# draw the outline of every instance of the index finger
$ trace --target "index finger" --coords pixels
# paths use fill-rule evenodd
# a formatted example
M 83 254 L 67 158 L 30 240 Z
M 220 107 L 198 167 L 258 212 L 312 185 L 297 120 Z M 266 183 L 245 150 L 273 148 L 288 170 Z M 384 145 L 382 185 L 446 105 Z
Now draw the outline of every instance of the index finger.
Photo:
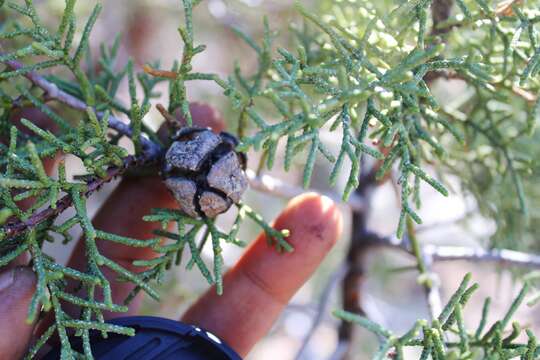
M 199 326 L 212 332 L 225 341 L 242 356 L 246 355 L 254 345 L 259 340 L 267 333 L 276 319 L 294 294 L 310 277 L 340 236 L 342 228 L 341 213 L 330 199 L 310 192 L 293 199 L 275 222 L 275 229 L 287 229 L 291 232 L 288 241 L 295 247 L 293 252 L 280 254 L 270 246 L 264 234 L 260 235 L 244 254 L 238 263 L 224 277 L 224 293 L 220 297 L 213 287 L 191 307 L 183 317 L 183 321 Z

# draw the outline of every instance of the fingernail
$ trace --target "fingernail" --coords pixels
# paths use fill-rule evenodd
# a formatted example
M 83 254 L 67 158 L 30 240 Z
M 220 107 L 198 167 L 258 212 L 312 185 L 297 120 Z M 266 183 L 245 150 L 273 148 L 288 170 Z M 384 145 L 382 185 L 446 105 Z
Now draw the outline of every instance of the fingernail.
M 0 292 L 2 292 L 8 288 L 13 284 L 14 280 L 14 275 L 15 269 L 9 269 L 11 270 L 6 270 L 1 273 L 0 274 Z
M 321 209 L 323 213 L 324 213 L 335 206 L 335 202 L 330 198 L 328 196 L 322 195 L 321 198 Z

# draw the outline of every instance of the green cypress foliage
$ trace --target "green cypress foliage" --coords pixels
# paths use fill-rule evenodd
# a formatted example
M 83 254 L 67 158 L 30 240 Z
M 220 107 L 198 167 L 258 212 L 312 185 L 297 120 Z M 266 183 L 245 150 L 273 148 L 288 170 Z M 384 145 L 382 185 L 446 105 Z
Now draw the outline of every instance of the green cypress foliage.
M 33 1 L 0 1 L 5 20 L 0 26 L 0 64 L 0 137 L 7 140 L 0 148 L 0 266 L 29 251 L 39 281 L 27 318 L 32 322 L 42 309 L 54 311 L 55 321 L 26 356 L 32 359 L 46 340 L 57 333 L 62 344 L 62 359 L 91 358 L 89 331 L 133 335 L 133 330 L 104 323 L 102 311 L 126 312 L 126 304 L 113 304 L 110 285 L 100 269 L 105 266 L 136 286 L 127 303 L 141 290 L 158 299 L 153 283 L 161 281 L 167 269 L 180 263 L 184 249 L 192 254 L 186 268 L 196 267 L 207 281 L 222 292 L 222 244 L 244 245 L 236 236 L 246 217 L 262 228 L 280 251 L 292 251 L 285 231 L 276 231 L 246 204 L 238 204 L 236 220 L 229 230 L 218 229 L 214 221 L 190 218 L 174 209 L 155 209 L 143 219 L 163 225 L 152 240 L 138 240 L 95 229 L 87 213 L 86 198 L 106 182 L 132 168 L 157 164 L 166 146 L 142 121 L 158 95 L 154 88 L 163 81 L 169 85 L 167 112 L 180 110 L 191 125 L 186 85 L 189 81 L 211 81 L 220 86 L 238 115 L 239 150 L 261 150 L 266 167 L 273 168 L 279 143 L 284 144 L 284 169 L 289 170 L 295 161 L 304 161 L 303 184 L 308 189 L 317 160 L 331 162 L 330 184 L 335 185 L 341 172 L 350 171 L 342 195 L 345 202 L 360 184 L 359 175 L 362 161 L 379 161 L 378 179 L 395 173 L 400 189 L 401 215 L 396 227 L 397 236 L 414 232 L 414 223 L 419 224 L 420 188 L 424 184 L 447 196 L 450 189 L 447 179 L 456 174 L 466 189 L 478 198 L 482 212 L 500 220 L 496 240 L 509 233 L 519 233 L 526 225 L 512 226 L 507 219 L 515 217 L 517 208 L 524 225 L 537 214 L 529 211 L 528 200 L 531 183 L 523 175 L 537 171 L 524 148 L 531 142 L 540 107 L 540 58 L 538 1 L 457 0 L 448 16 L 431 15 L 437 0 L 380 1 L 344 0 L 323 5 L 324 16 L 316 15 L 299 3 L 295 7 L 305 25 L 290 28 L 297 45 L 287 49 L 275 46 L 276 34 L 264 18 L 264 36 L 260 41 L 237 29 L 233 31 L 251 47 L 259 65 L 254 74 L 245 74 L 238 64 L 226 80 L 215 74 L 197 72 L 191 64 L 194 57 L 204 52 L 205 46 L 197 43 L 192 13 L 200 1 L 182 0 L 185 19 L 178 30 L 184 48 L 179 60 L 168 70 L 159 70 L 159 63 L 149 64 L 139 73 L 131 61 L 119 68 L 116 63 L 120 39 L 100 47 L 99 54 L 90 54 L 91 33 L 102 7 L 97 4 L 86 21 L 75 17 L 76 0 L 68 0 L 55 28 L 45 26 Z M 527 329 L 528 343 L 515 342 L 523 329 L 511 319 L 534 284 L 529 279 L 503 319 L 487 328 L 488 299 L 481 321 L 475 333 L 464 324 L 465 306 L 475 289 L 467 275 L 437 319 L 417 322 L 406 335 L 398 336 L 365 318 L 337 310 L 336 315 L 369 329 L 382 340 L 376 358 L 385 358 L 389 352 L 402 359 L 404 347 L 421 347 L 421 359 L 469 358 L 481 350 L 488 358 L 538 357 L 537 338 Z M 69 243 L 69 230 L 76 225 L 83 229 L 87 255 L 86 272 L 66 268 L 42 251 L 42 244 L 57 234 Z M 151 247 L 160 255 L 154 259 L 134 262 L 147 270 L 135 274 L 99 253 L 96 239 L 138 247 Z M 23 118 L 22 122 L 29 134 L 17 130 L 9 121 L 14 110 L 33 106 L 48 116 L 60 130 L 54 134 Z M 43 161 L 61 152 L 79 158 L 85 168 L 85 175 L 68 180 L 64 163 L 52 177 L 45 173 Z M 467 87 L 453 102 L 441 102 L 434 90 L 439 80 L 458 79 Z M 494 206 L 483 206 L 487 191 L 510 183 L 513 197 L 509 204 L 493 198 Z M 66 279 L 77 280 L 86 291 L 85 299 L 65 292 Z M 330 130 L 340 140 L 338 152 L 334 154 L 322 139 L 321 132 Z M 67 338 L 72 328 L 83 341 L 83 354 L 76 354 Z M 212 267 L 205 263 L 200 255 L 204 243 L 211 242 L 214 255 Z M 122 104 L 116 93 L 124 80 L 129 86 L 130 104 Z M 64 302 L 79 306 L 82 316 L 73 319 L 61 309 Z M 427 274 L 417 240 L 411 237 L 420 273 Z M 62 223 L 56 222 L 58 215 L 73 205 L 76 214 Z M 118 143 L 123 136 L 132 140 L 135 151 L 132 155 Z M 487 186 L 478 186 L 475 165 L 487 175 Z M 30 197 L 37 199 L 29 209 L 21 210 L 16 203 Z M 104 293 L 104 301 L 95 300 L 96 291 Z M 172 223 L 177 230 L 173 234 L 167 230 Z M 100 66 L 99 74 L 94 71 L 95 62 Z M 82 36 L 76 41 L 79 24 Z

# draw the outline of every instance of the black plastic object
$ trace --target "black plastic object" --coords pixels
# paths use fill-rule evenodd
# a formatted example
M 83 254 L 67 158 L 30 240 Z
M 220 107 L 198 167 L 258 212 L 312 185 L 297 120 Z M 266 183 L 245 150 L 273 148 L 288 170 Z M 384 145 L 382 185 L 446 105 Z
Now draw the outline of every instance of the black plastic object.
M 134 328 L 137 334 L 132 337 L 110 333 L 107 339 L 102 338 L 99 332 L 93 333 L 91 339 L 91 346 L 95 360 L 204 360 L 241 360 L 240 356 L 226 344 L 214 335 L 198 327 L 172 320 L 158 317 L 136 316 L 114 319 L 109 322 L 113 324 Z M 42 360 L 56 360 L 60 358 L 60 347 L 54 349 L 45 356 Z M 75 350 L 82 351 L 81 342 L 73 340 L 72 345 Z

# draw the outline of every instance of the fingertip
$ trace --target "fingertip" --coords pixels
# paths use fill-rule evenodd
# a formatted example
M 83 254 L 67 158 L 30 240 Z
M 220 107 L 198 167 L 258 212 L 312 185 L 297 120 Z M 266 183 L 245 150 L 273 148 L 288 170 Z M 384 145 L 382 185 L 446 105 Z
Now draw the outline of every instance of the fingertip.
M 327 197 L 312 192 L 293 198 L 275 222 L 275 229 L 287 229 L 291 232 L 287 239 L 294 248 L 293 252 L 279 253 L 269 245 L 265 235 L 261 235 L 247 250 L 239 261 L 226 275 L 224 279 L 225 293 L 221 296 L 217 296 L 213 288 L 193 305 L 183 317 L 183 321 L 203 327 L 218 335 L 242 356 L 247 355 L 256 342 L 260 340 L 269 330 L 277 317 L 292 297 L 315 271 L 341 235 L 342 225 L 341 213 L 335 203 Z
M 286 216 L 289 216 L 289 212 L 295 211 L 298 212 L 305 212 L 319 217 L 330 216 L 328 215 L 340 217 L 340 212 L 337 206 L 333 200 L 327 196 L 314 192 L 308 192 L 297 196 L 290 200 L 285 209 L 282 213 L 279 218 Z
M 267 293 L 272 293 L 275 300 L 283 304 L 287 302 L 294 294 L 313 273 L 330 251 L 341 235 L 342 227 L 341 212 L 333 201 L 327 197 L 314 193 L 306 193 L 291 200 L 287 206 L 275 221 L 274 227 L 279 230 L 287 229 L 290 233 L 286 240 L 295 248 L 292 252 L 280 253 L 270 246 L 265 234 L 261 234 L 257 240 L 252 244 L 234 268 L 234 271 L 246 274 L 267 289 Z M 281 278 L 279 282 L 274 281 Z
M 298 196 L 292 199 L 282 213 L 276 220 L 274 225 L 276 229 L 288 229 L 290 232 L 289 240 L 295 248 L 295 251 L 299 251 L 306 255 L 306 251 L 320 250 L 324 255 L 337 241 L 341 235 L 343 224 L 342 216 L 341 212 L 333 200 L 326 196 L 321 195 L 314 192 L 310 192 Z M 313 249 L 314 242 L 316 242 L 316 247 Z

